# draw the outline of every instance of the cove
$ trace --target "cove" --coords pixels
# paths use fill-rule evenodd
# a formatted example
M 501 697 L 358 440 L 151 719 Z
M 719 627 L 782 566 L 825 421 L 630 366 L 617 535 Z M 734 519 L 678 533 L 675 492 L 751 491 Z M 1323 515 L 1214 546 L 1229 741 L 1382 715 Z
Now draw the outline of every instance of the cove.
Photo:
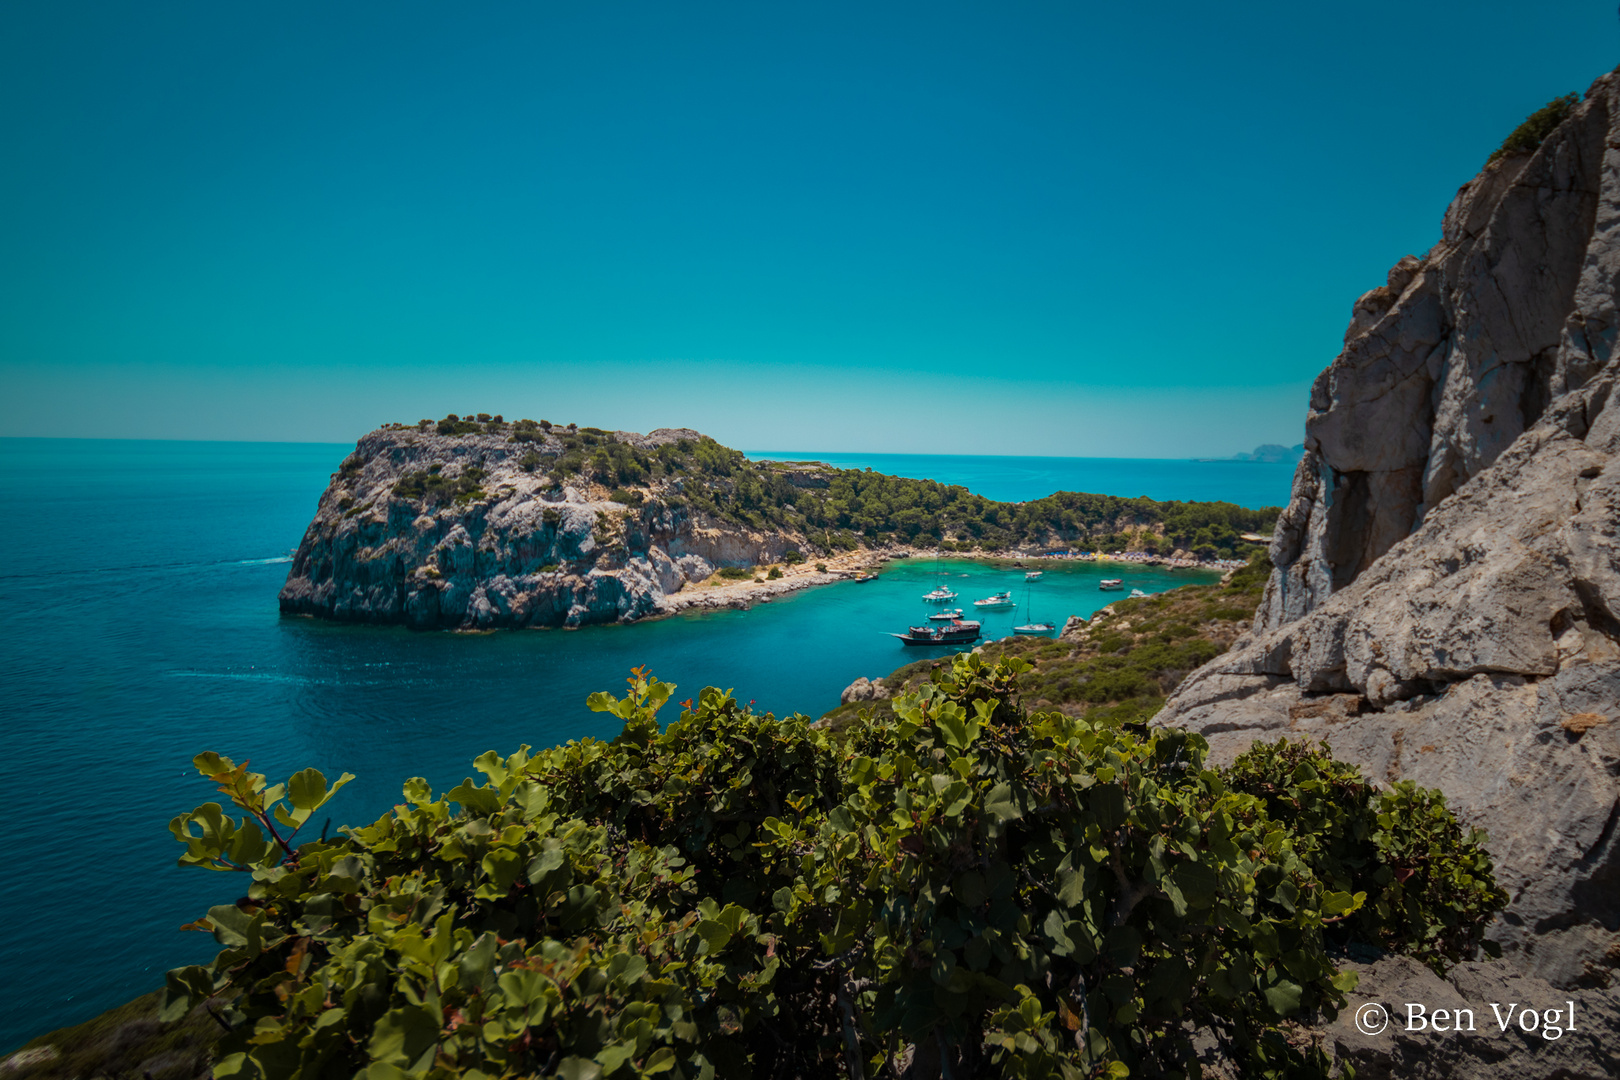
M 834 706 L 844 685 L 945 650 L 908 649 L 889 636 L 932 610 L 919 599 L 941 579 L 961 594 L 953 607 L 1007 588 L 1023 603 L 1023 572 L 957 560 L 891 563 L 876 582 L 809 589 L 747 610 L 692 614 L 627 626 L 469 634 L 333 625 L 277 615 L 275 596 L 317 496 L 349 448 L 328 445 L 125 442 L 106 440 L 0 440 L 0 492 L 28 517 L 0 538 L 0 670 L 6 686 L 0 784 L 7 802 L 0 915 L 9 932 L 0 977 L 37 1007 L 0 1012 L 0 1051 L 44 1029 L 77 1022 L 160 985 L 164 970 L 212 956 L 213 939 L 177 927 L 246 891 L 232 875 L 177 869 L 168 819 L 217 796 L 189 763 L 203 749 L 245 759 L 275 782 L 306 766 L 359 777 L 332 804 L 333 825 L 369 822 L 398 800 L 404 779 L 421 774 L 441 791 L 467 777 L 476 754 L 616 734 L 617 722 L 584 708 L 590 691 L 619 691 L 635 665 L 677 684 L 676 702 L 712 683 L 763 709 L 817 714 Z M 1032 596 L 1034 617 L 1060 622 L 1124 595 L 1096 589 L 1104 575 L 1149 592 L 1213 579 L 1214 574 L 1075 562 L 1048 565 Z M 1010 632 L 1014 610 L 984 615 L 989 637 Z

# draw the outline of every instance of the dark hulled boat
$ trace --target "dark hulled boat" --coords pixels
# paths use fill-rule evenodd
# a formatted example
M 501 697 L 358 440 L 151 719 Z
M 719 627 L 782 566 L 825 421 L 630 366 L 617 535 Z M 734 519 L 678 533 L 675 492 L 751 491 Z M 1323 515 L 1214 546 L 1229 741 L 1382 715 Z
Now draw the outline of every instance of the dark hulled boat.
M 930 646 L 968 644 L 980 638 L 981 626 L 980 622 L 956 620 L 949 624 L 936 627 L 926 626 L 911 626 L 906 634 L 891 634 L 909 646 Z

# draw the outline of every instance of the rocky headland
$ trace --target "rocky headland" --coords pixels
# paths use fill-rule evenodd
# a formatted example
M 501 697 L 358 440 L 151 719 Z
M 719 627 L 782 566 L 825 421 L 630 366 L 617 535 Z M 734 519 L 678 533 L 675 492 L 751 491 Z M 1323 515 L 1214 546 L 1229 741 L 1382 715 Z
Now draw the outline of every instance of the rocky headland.
M 1508 967 L 1554 996 L 1584 991 L 1589 1022 L 1618 1034 L 1613 984 L 1620 961 L 1620 437 L 1615 279 L 1620 273 L 1620 74 L 1602 76 L 1539 145 L 1500 155 L 1460 191 L 1444 216 L 1441 241 L 1424 256 L 1401 258 L 1383 285 L 1357 300 L 1342 352 L 1314 383 L 1306 425 L 1305 453 L 1270 547 L 1272 573 L 1252 628 L 1227 652 L 1189 676 L 1153 721 L 1204 733 L 1219 760 L 1230 760 L 1257 739 L 1316 738 L 1381 782 L 1411 781 L 1442 790 L 1460 819 L 1485 831 L 1510 903 L 1491 931 Z M 1340 1050 L 1378 1075 L 1508 1075 L 1444 1056 L 1345 1036 Z M 1557 1075 L 1610 1075 L 1616 1059 L 1598 1054 Z M 1400 996 L 1445 989 L 1436 975 L 1424 991 L 1406 971 Z M 1517 1075 L 1552 1075 L 1521 1055 Z M 1380 994 L 1380 979 L 1370 978 L 1361 997 Z
M 1106 541 L 1118 546 L 1137 545 L 1192 563 L 1242 551 L 1245 532 L 1272 524 L 1278 510 L 1249 510 L 1223 503 L 1169 503 L 1069 493 L 1021 504 L 995 503 L 956 487 L 806 462 L 753 462 L 692 429 L 662 429 L 646 434 L 487 417 L 388 425 L 364 436 L 331 479 L 295 556 L 279 600 L 283 613 L 347 621 L 472 630 L 637 621 L 695 607 L 743 607 L 793 589 L 843 580 L 879 562 L 923 550 L 979 557 L 1029 558 L 1057 546 Z

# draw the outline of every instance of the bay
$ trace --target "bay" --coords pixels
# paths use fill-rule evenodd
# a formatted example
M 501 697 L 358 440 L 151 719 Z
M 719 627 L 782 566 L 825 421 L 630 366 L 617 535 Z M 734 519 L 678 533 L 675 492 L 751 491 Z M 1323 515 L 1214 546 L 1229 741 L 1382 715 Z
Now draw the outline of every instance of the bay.
M 484 634 L 418 633 L 396 628 L 337 626 L 278 616 L 276 598 L 291 552 L 348 445 L 0 439 L 0 493 L 14 512 L 0 539 L 1 809 L 0 916 L 8 937 L 0 956 L 0 1054 L 43 1030 L 75 1023 L 160 985 L 165 969 L 211 957 L 213 939 L 177 927 L 246 891 L 234 876 L 177 868 L 168 819 L 217 795 L 188 762 L 205 749 L 244 759 L 276 781 L 305 766 L 359 776 L 332 804 L 333 826 L 371 821 L 398 800 L 402 781 L 420 774 L 442 791 L 467 776 L 478 753 L 615 735 L 617 724 L 583 707 L 590 691 L 620 689 L 635 665 L 678 684 L 677 701 L 713 683 L 769 711 L 825 712 L 855 676 L 878 676 L 930 652 L 905 648 L 886 633 L 920 620 L 928 609 L 919 598 L 942 578 L 961 593 L 959 604 L 1004 588 L 1025 599 L 1022 573 L 959 561 L 895 563 L 876 582 L 815 588 L 743 611 L 686 615 L 632 626 Z M 1027 596 L 1035 618 L 1088 614 L 1112 597 L 1095 586 L 1105 571 L 1149 592 L 1213 578 L 1209 574 L 1072 563 L 1052 567 Z M 990 637 L 1009 631 L 1014 611 L 986 616 Z M 961 465 L 916 466 L 948 479 Z

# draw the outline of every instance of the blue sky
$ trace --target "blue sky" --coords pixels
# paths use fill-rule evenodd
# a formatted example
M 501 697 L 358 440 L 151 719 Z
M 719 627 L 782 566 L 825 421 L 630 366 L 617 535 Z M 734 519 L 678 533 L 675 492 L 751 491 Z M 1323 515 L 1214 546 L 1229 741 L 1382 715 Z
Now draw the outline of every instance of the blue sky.
M 1618 60 L 1614 3 L 1109 4 L 985 3 L 136 4 L 63 2 L 0 7 L 0 383 L 0 435 L 351 441 L 378 423 L 477 410 L 619 428 L 693 426 L 739 448 L 1167 457 L 1225 454 L 1300 438 L 1309 382 L 1337 351 L 1352 302 L 1402 256 L 1433 244 L 1445 204 L 1519 120 L 1555 95 L 1584 88 Z

